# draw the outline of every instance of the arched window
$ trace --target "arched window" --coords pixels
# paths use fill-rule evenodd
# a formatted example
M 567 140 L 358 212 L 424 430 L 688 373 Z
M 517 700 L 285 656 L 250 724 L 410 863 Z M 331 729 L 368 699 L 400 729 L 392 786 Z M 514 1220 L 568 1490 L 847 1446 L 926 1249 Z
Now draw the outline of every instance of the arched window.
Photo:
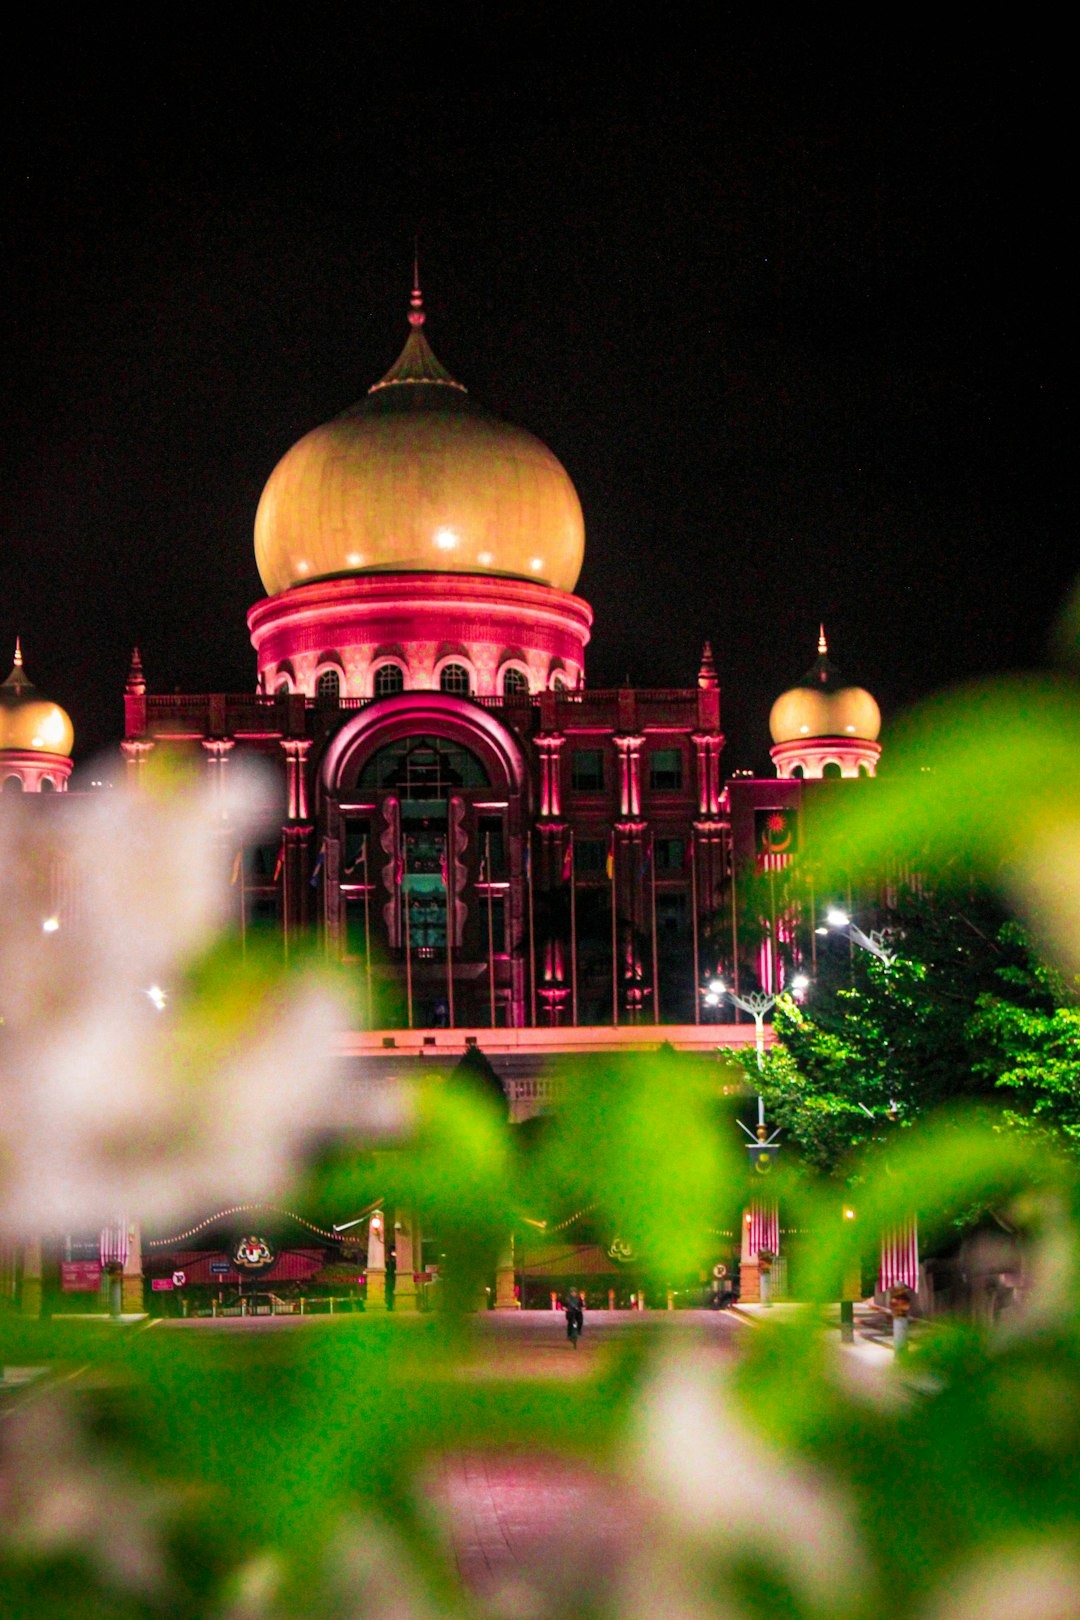
M 404 690 L 404 674 L 400 666 L 392 663 L 387 663 L 380 666 L 375 672 L 373 688 L 375 698 L 386 697 L 400 693 Z
M 46 776 L 41 779 L 40 788 L 40 792 L 51 792 L 55 791 L 55 785 L 51 777 Z
M 287 679 L 280 681 L 275 690 L 275 695 L 279 697 L 288 695 L 291 689 Z
M 529 693 L 529 685 L 527 676 L 519 669 L 512 667 L 505 669 L 502 686 L 504 695 L 511 696 Z
M 858 774 L 863 777 L 869 777 L 871 773 L 869 766 L 862 762 L 859 766 L 859 770 Z
M 337 704 L 340 699 L 340 673 L 335 669 L 326 669 L 318 676 L 316 684 L 316 696 L 319 701 L 326 704 Z
M 801 764 L 794 766 L 791 774 L 793 779 L 803 779 L 805 774 L 804 768 Z
M 469 695 L 471 687 L 469 672 L 465 666 L 455 663 L 451 663 L 443 666 L 440 675 L 440 688 L 443 692 L 458 695 Z
M 828 761 L 824 766 L 822 774 L 824 778 L 837 778 L 841 777 L 842 773 L 839 763 L 832 761 Z
M 9 775 L 5 780 L 3 784 L 3 793 L 15 793 L 24 791 L 24 785 L 21 778 L 15 775 Z
M 550 686 L 553 691 L 563 691 L 568 689 L 568 683 L 565 676 L 561 673 L 557 672 L 551 678 Z
M 360 774 L 358 785 L 362 790 L 391 790 L 405 800 L 431 801 L 450 798 L 451 794 L 461 789 L 491 787 L 487 773 L 481 761 L 470 751 L 450 740 L 431 736 L 418 736 L 401 739 L 383 747 L 368 759 Z

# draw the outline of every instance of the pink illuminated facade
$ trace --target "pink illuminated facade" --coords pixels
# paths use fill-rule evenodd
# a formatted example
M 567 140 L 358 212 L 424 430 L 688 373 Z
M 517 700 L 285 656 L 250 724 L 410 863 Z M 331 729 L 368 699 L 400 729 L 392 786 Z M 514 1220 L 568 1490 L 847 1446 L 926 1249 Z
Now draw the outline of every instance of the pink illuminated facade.
M 235 903 L 239 927 L 320 934 L 330 954 L 356 967 L 367 993 L 369 1028 L 509 1027 L 695 1022 L 702 972 L 716 968 L 715 919 L 741 856 L 724 774 L 719 685 L 709 647 L 686 688 L 591 690 L 584 679 L 592 610 L 574 591 L 585 545 L 582 512 L 566 470 L 537 439 L 486 414 L 440 364 L 426 342 L 420 290 L 413 288 L 408 341 L 398 361 L 359 404 L 298 442 L 271 473 L 256 516 L 256 557 L 268 594 L 247 615 L 258 675 L 252 694 L 196 696 L 150 694 L 137 654 L 126 688 L 125 758 L 134 785 L 156 752 L 197 748 L 218 778 L 245 752 L 271 763 L 278 796 L 259 839 L 244 851 Z M 774 754 L 781 778 L 820 775 L 839 749 L 845 776 L 877 761 L 871 737 L 823 739 L 818 711 L 867 731 L 864 709 L 826 676 L 818 689 L 777 700 L 782 723 Z M 766 797 L 800 800 L 799 782 L 757 784 Z

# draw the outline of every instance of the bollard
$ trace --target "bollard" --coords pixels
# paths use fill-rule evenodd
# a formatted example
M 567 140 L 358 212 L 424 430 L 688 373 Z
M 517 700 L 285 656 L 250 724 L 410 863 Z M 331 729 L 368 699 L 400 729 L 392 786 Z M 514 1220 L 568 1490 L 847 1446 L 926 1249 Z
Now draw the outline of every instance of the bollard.
M 608 1307 L 610 1311 L 615 1311 L 615 1292 L 613 1289 L 609 1289 L 608 1294 Z
M 553 1290 L 550 1294 L 550 1307 L 552 1312 L 557 1311 L 557 1295 Z
M 643 1291 L 639 1291 L 637 1295 L 637 1308 L 640 1312 L 645 1310 L 645 1300 Z
M 890 1301 L 892 1312 L 892 1323 L 894 1352 L 899 1355 L 907 1351 L 909 1339 L 909 1315 L 912 1299 L 910 1291 L 905 1288 L 896 1288 L 891 1292 Z
M 672 1290 L 668 1288 L 667 1295 L 666 1309 L 669 1311 L 674 1311 L 675 1307 L 674 1302 L 674 1294 Z
M 840 1303 L 840 1335 L 842 1343 L 854 1343 L 854 1324 L 853 1301 L 845 1300 Z

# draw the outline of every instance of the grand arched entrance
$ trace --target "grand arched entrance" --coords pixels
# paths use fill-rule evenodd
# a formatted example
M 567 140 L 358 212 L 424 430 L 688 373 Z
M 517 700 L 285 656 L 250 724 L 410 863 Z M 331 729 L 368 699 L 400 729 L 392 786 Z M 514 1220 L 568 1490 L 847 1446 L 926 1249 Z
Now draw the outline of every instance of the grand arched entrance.
M 475 702 L 441 692 L 410 692 L 375 702 L 341 727 L 326 749 L 317 781 L 326 836 L 326 925 L 335 954 L 360 969 L 373 1020 L 385 1028 L 393 1011 L 409 1027 L 520 1025 L 525 1022 L 527 954 L 522 845 L 529 812 L 529 778 L 520 741 L 492 714 Z

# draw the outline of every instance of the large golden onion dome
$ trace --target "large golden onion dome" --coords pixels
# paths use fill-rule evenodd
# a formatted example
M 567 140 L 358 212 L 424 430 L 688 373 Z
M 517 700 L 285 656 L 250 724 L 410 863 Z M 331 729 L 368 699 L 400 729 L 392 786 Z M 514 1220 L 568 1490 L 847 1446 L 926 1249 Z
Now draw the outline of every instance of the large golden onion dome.
M 522 577 L 572 592 L 583 561 L 585 523 L 572 481 L 554 454 L 530 433 L 495 418 L 476 405 L 436 359 L 423 334 L 424 313 L 418 286 L 413 288 L 409 338 L 396 364 L 360 403 L 304 436 L 278 463 L 264 489 L 255 518 L 256 564 L 269 595 L 321 578 L 389 571 L 487 574 Z
M 0 751 L 11 750 L 66 756 L 71 756 L 74 740 L 72 721 L 64 709 L 41 695 L 25 675 L 20 645 L 17 640 L 14 666 L 9 676 L 0 686 Z
M 769 721 L 770 731 L 775 744 L 829 737 L 876 741 L 880 730 L 881 720 L 879 708 L 871 694 L 862 688 L 839 685 L 837 669 L 828 660 L 826 638 L 822 627 L 819 637 L 817 660 L 798 685 L 783 693 L 772 706 Z

